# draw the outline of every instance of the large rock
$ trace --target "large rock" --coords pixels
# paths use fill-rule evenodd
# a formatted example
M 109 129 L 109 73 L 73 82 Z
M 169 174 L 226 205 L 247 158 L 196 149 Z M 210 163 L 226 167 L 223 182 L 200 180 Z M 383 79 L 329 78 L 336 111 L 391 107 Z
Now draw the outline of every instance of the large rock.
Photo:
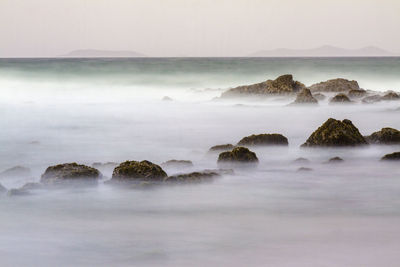
M 297 95 L 296 99 L 295 100 L 292 104 L 317 104 L 318 102 L 318 100 L 314 98 L 309 89 L 305 88 L 303 88 Z
M 315 131 L 311 135 L 308 139 L 301 147 L 324 147 L 347 146 L 351 146 L 366 145 L 367 143 L 363 136 L 362 136 L 357 128 L 353 125 L 351 121 L 346 119 L 342 121 L 330 118 L 321 126 Z
M 119 182 L 152 181 L 161 182 L 167 177 L 166 173 L 160 166 L 149 161 L 144 160 L 140 162 L 136 161 L 127 161 L 122 163 L 114 169 L 111 181 L 114 182 Z
M 393 160 L 400 161 L 400 152 L 393 152 L 395 153 L 387 154 L 381 158 L 383 159 L 381 160 L 388 160 L 392 161 Z
M 7 169 L 0 173 L 0 176 L 1 178 L 6 177 L 19 177 L 21 178 L 26 177 L 30 177 L 31 173 L 31 171 L 29 168 L 21 166 L 17 166 Z
M 210 152 L 223 151 L 225 151 L 232 150 L 235 146 L 231 144 L 224 144 L 222 145 L 218 145 L 214 146 L 209 149 Z
M 238 143 L 239 146 L 257 146 L 276 145 L 283 145 L 287 146 L 288 144 L 288 139 L 284 136 L 280 134 L 261 134 L 248 136 L 241 139 Z
M 338 94 L 331 99 L 330 102 L 331 104 L 344 103 L 350 103 L 352 102 L 347 95 L 340 93 L 342 94 Z
M 346 79 L 338 78 L 339 79 L 334 79 L 323 82 L 318 83 L 311 86 L 308 88 L 313 92 L 346 92 L 352 90 L 359 90 L 360 88 L 357 81 L 351 81 Z
M 61 164 L 53 166 L 48 167 L 45 172 L 41 177 L 41 183 L 46 184 L 59 184 L 69 182 L 86 182 L 91 183 L 96 182 L 102 176 L 100 172 L 96 169 L 85 165 L 81 165 L 76 163 L 64 163 L 66 164 Z
M 220 153 L 218 159 L 218 163 L 236 163 L 234 162 L 241 163 L 257 163 L 258 159 L 255 153 L 244 147 L 236 147 L 231 151 Z
M 396 129 L 390 128 L 386 127 L 388 128 L 383 128 L 379 131 L 373 133 L 369 136 L 366 137 L 366 139 L 369 143 L 376 144 L 400 144 L 400 131 Z
M 251 85 L 240 86 L 235 88 L 230 89 L 222 94 L 221 97 L 225 98 L 226 97 L 247 96 L 274 95 L 291 94 L 299 92 L 301 89 L 305 88 L 305 85 L 297 81 L 293 81 L 293 76 L 289 74 L 283 75 L 274 80 L 267 80 L 267 81 Z

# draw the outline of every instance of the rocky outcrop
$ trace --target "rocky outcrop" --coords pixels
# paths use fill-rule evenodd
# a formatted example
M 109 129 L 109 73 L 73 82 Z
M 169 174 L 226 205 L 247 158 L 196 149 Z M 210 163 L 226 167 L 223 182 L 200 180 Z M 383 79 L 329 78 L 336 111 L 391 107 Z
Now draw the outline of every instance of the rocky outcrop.
M 313 92 L 347 92 L 351 90 L 359 90 L 360 88 L 357 81 L 351 81 L 346 79 L 338 78 L 339 79 L 334 79 L 323 82 L 318 83 L 311 86 L 308 88 Z
M 101 177 L 101 173 L 96 169 L 88 166 L 82 165 L 75 163 L 64 163 L 66 164 L 61 164 L 53 166 L 48 167 L 45 172 L 41 177 L 41 183 L 50 185 L 54 184 L 58 184 L 70 182 L 82 182 L 91 183 L 96 182 Z
M 173 159 L 175 160 L 170 160 L 165 162 L 161 164 L 162 167 L 181 168 L 185 168 L 192 167 L 193 165 L 192 161 L 188 160 L 177 160 Z
M 337 95 L 333 97 L 330 101 L 331 104 L 349 103 L 353 102 L 348 98 L 348 96 L 344 94 L 337 94 Z
M 127 161 L 122 163 L 114 169 L 112 176 L 111 182 L 128 182 L 147 181 L 151 181 L 162 182 L 167 176 L 166 172 L 158 165 L 153 163 L 145 160 L 140 162 L 138 161 Z
M 288 139 L 284 136 L 280 134 L 260 134 L 248 136 L 243 138 L 238 142 L 238 146 L 259 146 L 278 145 L 282 145 L 287 146 L 288 144 Z
M 0 173 L 0 177 L 2 178 L 7 177 L 30 177 L 31 173 L 31 171 L 29 168 L 21 166 L 17 166 L 7 169 Z
M 362 89 L 353 89 L 348 92 L 348 96 L 351 98 L 359 98 L 364 97 L 367 93 L 367 91 Z
M 259 96 L 278 95 L 293 94 L 298 92 L 306 86 L 298 81 L 293 81 L 293 76 L 289 74 L 283 75 L 274 80 L 267 80 L 267 81 L 251 85 L 240 86 L 235 88 L 230 89 L 221 95 L 222 98 L 242 96 Z
M 235 146 L 231 144 L 225 144 L 221 145 L 218 145 L 214 146 L 209 149 L 210 152 L 225 151 L 227 151 L 232 150 Z
M 303 88 L 297 95 L 295 101 L 291 104 L 318 104 L 318 100 L 313 97 L 310 90 L 306 88 Z
M 255 153 L 244 147 L 237 147 L 232 150 L 232 151 L 220 153 L 218 159 L 218 163 L 257 163 L 258 159 Z
M 400 144 L 400 131 L 396 129 L 390 128 L 386 127 L 388 128 L 383 128 L 379 131 L 373 133 L 369 136 L 365 137 L 368 142 L 372 144 Z
M 382 95 L 381 100 L 388 101 L 394 100 L 398 100 L 400 99 L 400 95 L 394 92 L 390 92 L 386 93 L 383 97 Z
M 359 130 L 355 127 L 351 121 L 346 119 L 342 121 L 330 118 L 321 126 L 315 131 L 311 135 L 308 139 L 301 147 L 320 147 L 351 146 L 366 145 L 367 143 L 363 136 L 360 134 Z
M 400 152 L 393 152 L 395 153 L 387 154 L 384 156 L 383 156 L 381 160 L 395 161 L 393 160 L 399 161 L 400 159 Z

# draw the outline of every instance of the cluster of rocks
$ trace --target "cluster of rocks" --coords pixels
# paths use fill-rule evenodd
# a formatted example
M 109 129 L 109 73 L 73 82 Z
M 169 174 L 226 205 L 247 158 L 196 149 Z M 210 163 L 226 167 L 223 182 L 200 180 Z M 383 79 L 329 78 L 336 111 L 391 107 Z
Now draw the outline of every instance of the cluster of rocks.
M 221 98 L 244 97 L 261 97 L 281 95 L 289 96 L 296 95 L 296 98 L 291 105 L 316 105 L 320 101 L 327 97 L 321 93 L 336 94 L 328 101 L 333 104 L 354 103 L 361 98 L 361 103 L 373 103 L 381 101 L 400 100 L 400 95 L 392 91 L 386 93 L 382 95 L 379 93 L 365 90 L 359 87 L 358 81 L 353 80 L 349 80 L 341 78 L 333 79 L 311 85 L 312 86 L 306 87 L 303 83 L 294 80 L 292 75 L 288 74 L 285 74 L 273 80 L 269 80 L 260 83 L 232 88 L 221 94 Z

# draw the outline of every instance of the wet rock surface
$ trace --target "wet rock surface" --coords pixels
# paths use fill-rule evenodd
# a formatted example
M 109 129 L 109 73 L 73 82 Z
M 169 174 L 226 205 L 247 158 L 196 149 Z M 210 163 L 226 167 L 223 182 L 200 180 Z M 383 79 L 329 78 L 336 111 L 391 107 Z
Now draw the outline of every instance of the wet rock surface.
M 352 81 L 346 79 L 338 78 L 337 79 L 333 79 L 315 84 L 312 85 L 308 88 L 313 92 L 346 92 L 352 90 L 360 90 L 360 88 L 357 81 L 352 80 Z
M 321 126 L 315 131 L 311 135 L 308 139 L 301 147 L 330 147 L 353 146 L 366 145 L 367 143 L 363 136 L 360 134 L 359 130 L 355 127 L 351 121 L 346 119 L 342 121 L 330 118 Z
M 255 153 L 244 147 L 237 147 L 232 150 L 232 151 L 220 153 L 218 159 L 218 163 L 223 163 L 225 162 L 230 163 L 228 162 L 235 163 L 233 162 L 242 163 L 257 163 L 258 159 Z
M 96 169 L 85 165 L 81 165 L 76 163 L 64 163 L 66 164 L 61 164 L 53 166 L 48 167 L 45 172 L 41 177 L 41 183 L 46 184 L 56 184 L 68 182 L 86 182 L 90 183 L 97 182 L 98 179 L 101 178 L 101 173 Z
M 367 141 L 371 144 L 400 144 L 400 131 L 396 129 L 387 127 L 383 128 L 379 131 L 373 133 L 369 136 L 365 137 Z
M 287 146 L 288 144 L 288 139 L 284 136 L 283 135 L 274 133 L 275 134 L 260 134 L 248 136 L 243 138 L 238 142 L 238 146 L 259 146 L 278 145 L 282 145 Z
M 111 182 L 122 182 L 143 181 L 153 181 L 162 182 L 167 176 L 166 172 L 158 165 L 146 160 L 142 161 L 127 161 L 122 163 L 114 169 L 112 176 Z

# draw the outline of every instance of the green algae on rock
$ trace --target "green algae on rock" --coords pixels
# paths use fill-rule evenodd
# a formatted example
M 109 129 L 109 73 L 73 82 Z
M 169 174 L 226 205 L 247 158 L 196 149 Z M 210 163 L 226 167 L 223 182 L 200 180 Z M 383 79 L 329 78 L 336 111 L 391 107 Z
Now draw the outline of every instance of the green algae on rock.
M 239 146 L 257 146 L 278 145 L 282 145 L 287 146 L 288 144 L 288 139 L 284 136 L 280 134 L 275 133 L 273 134 L 256 134 L 258 135 L 253 134 L 253 135 L 242 138 L 238 143 Z
M 218 163 L 228 162 L 232 162 L 232 163 L 236 162 L 241 163 L 257 163 L 258 161 L 256 154 L 245 147 L 236 147 L 231 151 L 220 153 L 218 159 Z
M 46 184 L 56 184 L 64 182 L 71 182 L 75 181 L 86 182 L 96 182 L 102 176 L 100 172 L 96 169 L 85 165 L 81 165 L 76 163 L 64 163 L 66 164 L 61 164 L 53 166 L 48 167 L 45 172 L 41 177 L 41 183 Z
M 125 161 L 115 168 L 113 172 L 111 181 L 129 182 L 130 181 L 156 181 L 160 182 L 164 180 L 167 176 L 166 172 L 158 165 L 146 160 L 142 161 Z

